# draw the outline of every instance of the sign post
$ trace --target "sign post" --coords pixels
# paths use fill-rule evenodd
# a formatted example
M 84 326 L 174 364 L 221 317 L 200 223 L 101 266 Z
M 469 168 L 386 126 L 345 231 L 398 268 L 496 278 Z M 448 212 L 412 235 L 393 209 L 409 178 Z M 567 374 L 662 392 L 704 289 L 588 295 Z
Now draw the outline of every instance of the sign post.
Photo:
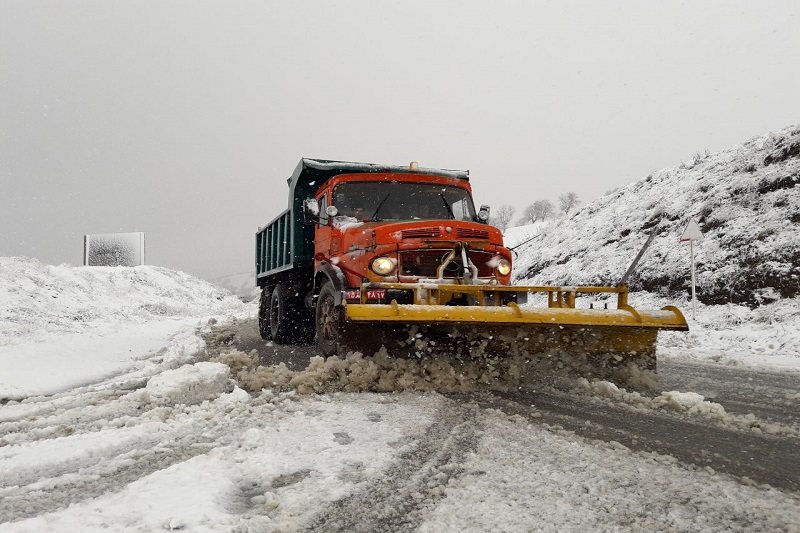
M 692 319 L 696 320 L 696 296 L 694 246 L 694 240 L 703 240 L 704 236 L 697 222 L 692 217 L 689 221 L 680 238 L 680 242 L 689 241 L 690 243 L 691 267 L 692 302 Z

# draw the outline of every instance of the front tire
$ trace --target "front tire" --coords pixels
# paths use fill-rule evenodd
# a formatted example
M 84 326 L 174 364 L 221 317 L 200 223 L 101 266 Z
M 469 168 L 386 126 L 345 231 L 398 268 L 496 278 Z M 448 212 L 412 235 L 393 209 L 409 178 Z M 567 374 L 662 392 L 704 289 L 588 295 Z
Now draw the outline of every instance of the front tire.
M 326 282 L 322 287 L 317 301 L 316 310 L 316 339 L 324 357 L 329 357 L 335 355 L 338 350 L 342 324 L 342 306 L 335 304 L 335 291 L 332 283 Z

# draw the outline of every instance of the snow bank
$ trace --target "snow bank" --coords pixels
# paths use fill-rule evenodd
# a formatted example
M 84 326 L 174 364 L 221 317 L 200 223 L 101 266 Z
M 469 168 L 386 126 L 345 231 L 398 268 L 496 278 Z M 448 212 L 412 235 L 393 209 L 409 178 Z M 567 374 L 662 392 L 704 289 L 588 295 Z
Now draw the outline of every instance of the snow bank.
M 54 333 L 79 333 L 93 328 L 99 323 L 113 323 L 124 325 L 150 322 L 172 317 L 199 317 L 244 310 L 245 305 L 228 292 L 186 273 L 153 266 L 125 267 L 80 267 L 47 265 L 32 259 L 0 257 L 0 346 L 17 342 L 22 339 L 41 338 Z
M 0 258 L 0 368 L 0 399 L 20 399 L 34 395 L 52 394 L 66 389 L 89 384 L 128 371 L 145 368 L 147 361 L 156 362 L 163 371 L 191 361 L 205 346 L 195 333 L 209 316 L 247 314 L 253 309 L 226 291 L 185 273 L 152 266 L 128 267 L 80 267 L 46 265 L 29 258 Z
M 666 305 L 675 305 L 681 309 L 686 317 L 690 328 L 688 332 L 677 332 L 663 331 L 658 334 L 657 348 L 659 357 L 700 360 L 731 364 L 765 365 L 771 367 L 800 368 L 800 298 L 782 299 L 752 309 L 745 305 L 730 304 L 720 305 L 706 305 L 698 302 L 696 317 L 692 318 L 691 299 L 683 294 L 673 298 L 644 292 L 630 294 L 630 302 L 633 307 L 644 309 L 658 309 Z

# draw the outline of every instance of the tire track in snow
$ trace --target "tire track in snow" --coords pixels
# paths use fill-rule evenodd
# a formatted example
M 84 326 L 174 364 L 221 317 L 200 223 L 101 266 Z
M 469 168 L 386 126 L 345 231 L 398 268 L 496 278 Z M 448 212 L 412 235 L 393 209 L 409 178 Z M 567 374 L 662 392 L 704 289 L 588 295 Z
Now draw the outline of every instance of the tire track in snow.
M 272 412 L 267 406 L 258 406 L 256 401 L 251 406 L 253 410 L 248 416 L 228 419 L 224 422 L 211 427 L 208 422 L 214 419 L 203 416 L 193 416 L 189 423 L 165 426 L 164 431 L 149 432 L 140 438 L 118 444 L 100 452 L 46 466 L 25 468 L 18 472 L 15 478 L 4 476 L 0 488 L 0 517 L 5 521 L 11 522 L 33 517 L 65 508 L 70 505 L 120 491 L 134 481 L 217 448 L 227 446 L 236 441 L 244 430 L 252 426 L 252 419 L 267 418 L 259 407 L 265 407 L 268 412 Z
M 135 398 L 124 398 L 131 392 L 127 390 L 110 391 L 111 390 L 77 394 L 72 397 L 38 402 L 34 405 L 23 404 L 15 413 L 0 417 L 0 448 L 13 444 L 24 444 L 66 436 L 97 432 L 105 428 L 129 425 L 132 421 L 149 413 L 158 406 L 145 404 Z
M 449 480 L 462 474 L 467 455 L 477 449 L 481 429 L 475 421 L 476 417 L 473 409 L 448 400 L 433 422 L 421 437 L 417 446 L 405 453 L 378 479 L 361 488 L 358 492 L 335 502 L 313 520 L 304 530 L 318 532 L 334 532 L 365 533 L 377 531 L 388 532 L 413 531 L 423 521 L 422 512 L 444 497 Z
M 91 457 L 92 465 L 81 461 L 68 464 L 69 471 L 58 474 L 48 472 L 35 481 L 30 479 L 20 485 L 0 488 L 0 514 L 4 521 L 12 522 L 65 508 L 69 505 L 118 491 L 126 485 L 148 475 L 206 452 L 215 447 L 217 443 L 198 443 L 196 434 L 182 436 L 167 444 L 163 442 L 151 446 L 146 442 L 138 442 L 134 447 L 112 456 L 103 458 Z

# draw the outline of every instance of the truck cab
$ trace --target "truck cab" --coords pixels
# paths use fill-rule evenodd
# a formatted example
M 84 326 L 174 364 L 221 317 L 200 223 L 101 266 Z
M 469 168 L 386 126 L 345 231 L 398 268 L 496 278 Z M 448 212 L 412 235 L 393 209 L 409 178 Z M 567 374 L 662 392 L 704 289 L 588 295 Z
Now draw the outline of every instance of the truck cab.
M 315 221 L 314 254 L 317 286 L 326 280 L 321 277 L 326 265 L 337 267 L 343 275 L 342 290 L 348 291 L 348 299 L 355 299 L 354 291 L 364 282 L 431 283 L 437 282 L 510 284 L 511 255 L 503 245 L 501 231 L 480 220 L 472 199 L 469 183 L 464 178 L 417 173 L 399 173 L 383 172 L 367 174 L 344 174 L 329 180 L 318 188 L 314 197 L 319 215 Z

